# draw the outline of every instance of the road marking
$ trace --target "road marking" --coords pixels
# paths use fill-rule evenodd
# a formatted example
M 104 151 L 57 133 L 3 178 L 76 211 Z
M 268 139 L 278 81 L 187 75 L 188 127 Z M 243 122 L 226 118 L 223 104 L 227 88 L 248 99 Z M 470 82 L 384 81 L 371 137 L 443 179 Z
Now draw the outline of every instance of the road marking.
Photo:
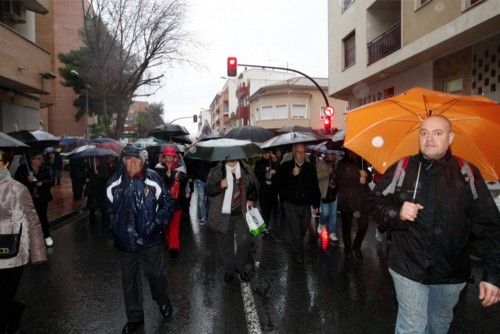
M 248 333 L 251 334 L 261 334 L 262 332 L 258 315 L 256 308 L 254 299 L 252 291 L 249 283 L 247 282 L 240 281 L 241 291 L 243 300 L 245 316 L 246 317 Z

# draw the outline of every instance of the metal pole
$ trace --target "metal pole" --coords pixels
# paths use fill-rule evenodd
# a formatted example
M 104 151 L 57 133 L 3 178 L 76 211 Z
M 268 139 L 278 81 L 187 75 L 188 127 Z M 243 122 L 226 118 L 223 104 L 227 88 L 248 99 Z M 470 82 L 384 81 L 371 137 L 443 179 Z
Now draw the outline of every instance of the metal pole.
M 319 85 L 314 79 L 302 72 L 297 70 L 288 68 L 271 66 L 263 65 L 259 65 L 241 64 L 237 64 L 237 66 L 248 67 L 261 68 L 265 69 L 265 68 L 281 70 L 294 72 L 299 74 L 305 77 L 311 81 L 318 89 L 321 93 L 324 99 L 326 107 L 329 107 L 329 103 L 325 93 L 324 92 Z
M 85 85 L 86 101 L 86 109 L 85 126 L 85 139 L 88 139 L 88 123 L 89 111 L 88 94 L 88 86 L 85 80 L 84 81 Z

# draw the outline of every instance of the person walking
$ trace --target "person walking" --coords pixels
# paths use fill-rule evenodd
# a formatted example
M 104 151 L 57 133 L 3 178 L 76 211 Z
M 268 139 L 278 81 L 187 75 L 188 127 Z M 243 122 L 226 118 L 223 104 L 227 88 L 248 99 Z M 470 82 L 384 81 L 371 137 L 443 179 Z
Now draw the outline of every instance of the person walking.
M 182 215 L 182 208 L 185 207 L 186 197 L 186 185 L 188 180 L 186 174 L 182 172 L 178 169 L 179 165 L 179 159 L 175 148 L 171 146 L 166 146 L 162 152 L 162 163 L 157 165 L 155 169 L 163 180 L 167 189 L 169 189 L 171 197 L 175 200 L 175 209 L 170 222 L 164 232 L 165 237 L 171 258 L 176 258 L 180 250 L 180 227 Z
M 370 197 L 370 205 L 377 222 L 391 231 L 392 240 L 390 249 L 389 270 L 394 282 L 398 306 L 395 333 L 447 333 L 453 318 L 453 310 L 470 275 L 469 255 L 473 238 L 478 257 L 482 258 L 483 275 L 479 284 L 479 298 L 484 306 L 490 306 L 500 301 L 500 214 L 480 173 L 476 167 L 452 155 L 450 146 L 454 138 L 452 125 L 447 118 L 440 116 L 430 116 L 421 123 L 419 135 L 419 153 L 408 159 L 402 184 L 394 189 L 392 185 L 399 163 L 390 167 L 376 186 Z
M 121 270 L 123 291 L 128 322 L 123 328 L 122 334 L 132 333 L 141 327 L 144 323 L 144 317 L 141 272 L 141 268 L 149 282 L 152 296 L 159 306 L 160 313 L 166 319 L 172 315 L 172 306 L 169 299 L 165 255 L 166 250 L 163 232 L 171 219 L 175 204 L 159 175 L 155 171 L 143 168 L 147 158 L 147 152 L 138 147 L 129 145 L 124 148 L 122 153 L 125 170 L 116 172 L 107 182 L 107 217 L 110 231 L 114 238 L 114 244 L 117 249 Z
M 277 224 L 277 222 L 272 220 L 274 215 L 272 210 L 277 210 L 278 204 L 278 197 L 276 184 L 278 177 L 276 173 L 279 166 L 277 161 L 272 159 L 272 151 L 267 149 L 263 154 L 261 159 L 256 162 L 254 169 L 255 175 L 259 182 L 259 201 L 262 212 L 262 216 L 270 232 L 274 232 Z
M 24 268 L 30 262 L 36 264 L 47 260 L 46 248 L 40 223 L 29 191 L 23 184 L 13 179 L 7 168 L 13 157 L 13 150 L 0 147 L 0 235 L 11 234 L 20 234 L 20 241 L 17 254 L 10 257 L 0 257 L 0 333 L 17 333 L 25 305 L 14 299 Z
M 320 191 L 321 193 L 320 216 L 320 225 L 318 229 L 319 233 L 323 227 L 328 226 L 329 238 L 331 242 L 338 242 L 337 231 L 337 190 L 335 178 L 336 173 L 335 173 L 337 158 L 337 156 L 333 150 L 328 150 L 324 159 L 319 159 L 316 164 L 316 168 Z
M 210 162 L 201 160 L 191 159 L 185 159 L 188 174 L 193 181 L 194 187 L 194 191 L 196 191 L 197 197 L 197 221 L 199 225 L 205 225 L 207 218 L 207 208 L 209 205 L 205 191 L 205 187 L 208 175 L 210 171 L 214 166 L 214 164 Z
M 305 160 L 305 146 L 302 144 L 294 144 L 292 152 L 293 158 L 282 163 L 278 172 L 279 178 L 278 185 L 280 198 L 284 212 L 285 218 L 285 238 L 292 252 L 292 255 L 297 262 L 303 263 L 304 259 L 304 249 L 303 245 L 308 226 L 311 219 L 311 205 L 315 214 L 319 213 L 321 195 L 318 184 L 318 180 L 316 170 L 311 164 Z
M 344 247 L 344 256 L 346 261 L 352 261 L 352 250 L 358 259 L 364 258 L 361 249 L 362 243 L 367 232 L 369 220 L 368 197 L 370 191 L 368 185 L 371 179 L 367 170 L 361 168 L 362 164 L 353 152 L 347 151 L 345 157 L 338 162 L 336 172 L 337 195 L 338 207 L 341 214 L 342 226 L 342 236 Z M 355 215 L 357 216 L 358 226 L 355 237 L 354 242 L 351 241 L 352 226 L 352 222 Z
M 248 282 L 250 278 L 247 266 L 251 245 L 251 237 L 245 217 L 248 208 L 255 206 L 258 196 L 258 190 L 257 181 L 249 166 L 239 160 L 230 160 L 220 163 L 210 170 L 205 188 L 205 192 L 210 199 L 210 206 L 207 227 L 216 232 L 216 241 L 218 257 L 224 266 L 224 281 L 229 282 L 233 280 L 237 271 L 242 281 Z M 236 237 L 236 254 L 234 248 Z
M 48 207 L 48 203 L 53 200 L 51 188 L 54 184 L 54 178 L 51 169 L 44 165 L 44 157 L 42 152 L 35 151 L 29 154 L 29 161 L 27 165 L 25 164 L 19 166 L 16 171 L 14 178 L 26 186 L 30 192 L 41 224 L 46 246 L 50 247 L 53 246 L 53 240 L 50 234 L 49 223 L 47 213 Z

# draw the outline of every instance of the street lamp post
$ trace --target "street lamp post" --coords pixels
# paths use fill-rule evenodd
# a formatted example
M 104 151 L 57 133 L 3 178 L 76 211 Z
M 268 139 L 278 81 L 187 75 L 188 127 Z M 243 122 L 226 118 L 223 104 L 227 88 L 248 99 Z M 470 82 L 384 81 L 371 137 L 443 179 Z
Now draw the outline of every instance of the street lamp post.
M 84 82 L 85 88 L 85 139 L 88 139 L 88 120 L 89 114 L 88 95 L 88 85 L 85 79 L 75 70 L 71 70 L 70 73 L 78 77 Z

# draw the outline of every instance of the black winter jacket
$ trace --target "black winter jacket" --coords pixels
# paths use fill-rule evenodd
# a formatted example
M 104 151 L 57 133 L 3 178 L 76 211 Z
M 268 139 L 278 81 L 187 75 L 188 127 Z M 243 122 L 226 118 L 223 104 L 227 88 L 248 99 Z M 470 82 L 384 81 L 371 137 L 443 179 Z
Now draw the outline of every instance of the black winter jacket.
M 450 149 L 444 157 L 435 161 L 426 160 L 421 154 L 410 157 L 403 184 L 395 193 L 385 196 L 381 193 L 391 183 L 396 164 L 390 167 L 370 195 L 370 205 L 375 218 L 379 224 L 392 230 L 392 236 L 389 265 L 392 270 L 412 280 L 425 284 L 447 284 L 465 282 L 470 274 L 469 252 L 472 239 L 474 238 L 480 257 L 484 259 L 484 272 L 482 280 L 500 287 L 500 214 L 486 185 L 477 168 L 472 165 L 478 197 L 474 200 L 470 185 L 461 171 L 457 159 L 452 156 Z M 414 222 L 399 220 L 400 208 L 405 201 L 412 201 L 419 161 L 422 165 L 415 201 L 423 206 Z
M 278 176 L 279 180 L 278 185 L 280 199 L 283 202 L 287 201 L 297 205 L 310 205 L 314 208 L 319 208 L 321 197 L 316 169 L 311 163 L 304 161 L 300 173 L 295 177 L 292 172 L 295 165 L 295 160 L 293 159 L 282 163 L 278 172 Z

